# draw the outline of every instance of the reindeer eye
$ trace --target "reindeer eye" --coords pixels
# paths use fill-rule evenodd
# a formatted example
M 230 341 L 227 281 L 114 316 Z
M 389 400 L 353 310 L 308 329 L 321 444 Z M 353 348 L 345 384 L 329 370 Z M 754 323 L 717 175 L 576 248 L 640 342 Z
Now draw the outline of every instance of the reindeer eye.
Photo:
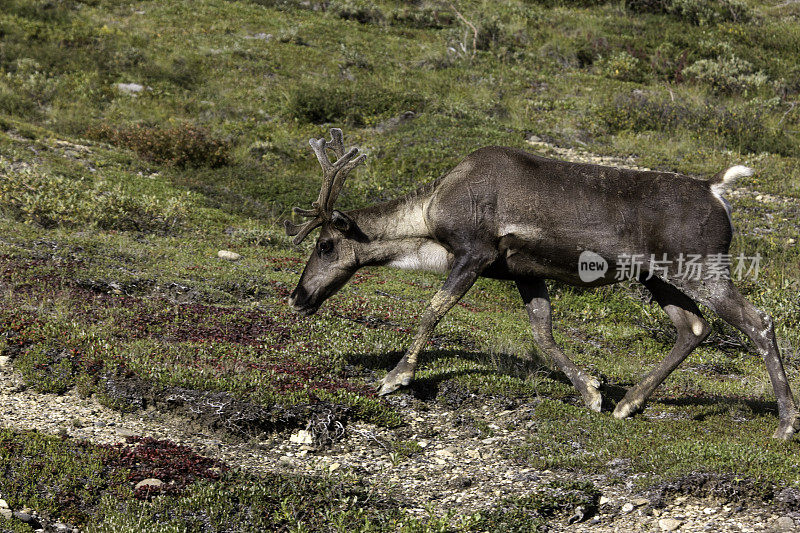
M 333 248 L 333 244 L 328 240 L 324 241 L 319 242 L 318 247 L 320 254 L 327 254 L 331 252 Z

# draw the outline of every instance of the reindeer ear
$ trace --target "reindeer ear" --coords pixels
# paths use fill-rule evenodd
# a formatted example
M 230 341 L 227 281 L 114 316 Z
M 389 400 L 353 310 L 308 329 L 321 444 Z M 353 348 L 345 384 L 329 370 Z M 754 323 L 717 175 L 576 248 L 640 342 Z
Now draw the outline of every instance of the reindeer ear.
M 335 228 L 343 233 L 347 233 L 351 231 L 355 226 L 355 222 L 348 216 L 337 210 L 333 210 L 331 218 L 331 222 Z

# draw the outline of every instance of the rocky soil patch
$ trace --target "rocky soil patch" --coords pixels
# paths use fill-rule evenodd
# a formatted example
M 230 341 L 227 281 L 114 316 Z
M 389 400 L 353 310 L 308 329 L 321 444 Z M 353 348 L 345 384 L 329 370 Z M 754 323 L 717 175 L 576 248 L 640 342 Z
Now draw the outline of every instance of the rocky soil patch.
M 800 514 L 791 503 L 771 509 L 746 495 L 726 494 L 722 491 L 696 490 L 697 494 L 681 494 L 692 489 L 690 483 L 668 487 L 660 492 L 642 493 L 635 489 L 635 476 L 628 476 L 625 484 L 611 486 L 604 476 L 586 477 L 567 472 L 540 471 L 526 467 L 510 454 L 536 426 L 532 414 L 533 404 L 509 405 L 508 401 L 473 399 L 453 408 L 435 400 L 424 402 L 404 393 L 388 399 L 406 415 L 407 425 L 393 430 L 359 422 L 340 427 L 332 444 L 317 446 L 313 426 L 305 430 L 288 430 L 243 441 L 197 430 L 189 421 L 154 409 L 125 414 L 105 407 L 91 398 L 83 398 L 72 392 L 63 395 L 41 394 L 28 390 L 9 366 L 0 369 L 0 398 L 3 408 L 0 424 L 7 427 L 57 434 L 104 444 L 120 443 L 132 435 L 172 440 L 235 467 L 255 473 L 278 472 L 365 479 L 378 490 L 394 496 L 409 514 L 424 516 L 431 511 L 463 515 L 496 507 L 504 498 L 523 496 L 552 480 L 591 480 L 602 493 L 597 514 L 577 514 L 568 520 L 549 524 L 552 531 L 793 531 L 800 522 Z

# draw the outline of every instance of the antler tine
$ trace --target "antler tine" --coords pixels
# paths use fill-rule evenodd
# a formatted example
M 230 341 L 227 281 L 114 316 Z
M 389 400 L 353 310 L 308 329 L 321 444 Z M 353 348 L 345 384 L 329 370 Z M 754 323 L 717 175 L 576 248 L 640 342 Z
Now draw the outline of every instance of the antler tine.
M 292 208 L 292 212 L 298 215 L 308 217 L 313 217 L 319 214 L 319 210 L 315 208 L 313 209 L 304 209 L 297 207 Z
M 321 216 L 314 217 L 314 219 L 303 224 L 294 224 L 288 220 L 284 220 L 284 227 L 288 236 L 295 236 L 292 240 L 293 244 L 299 245 L 312 230 L 321 225 L 324 221 Z
M 317 139 L 311 138 L 309 142 L 324 172 L 328 172 L 333 166 L 328 157 L 326 150 L 326 145 L 328 144 L 324 138 Z
M 327 141 L 323 138 L 310 140 L 309 143 L 314 151 L 323 170 L 323 182 L 318 199 L 311 205 L 322 210 L 322 215 L 326 218 L 330 218 L 335 201 L 342 187 L 346 174 L 354 168 L 353 159 L 359 151 L 355 146 L 345 153 L 341 129 L 331 128 L 331 141 Z M 326 152 L 326 148 L 332 148 L 338 157 L 335 163 L 331 163 Z
M 342 130 L 333 127 L 330 131 L 331 140 L 327 141 L 323 138 L 317 139 L 311 138 L 309 142 L 323 170 L 323 181 L 318 198 L 312 204 L 312 209 L 293 208 L 293 213 L 307 217 L 314 217 L 309 221 L 303 224 L 294 224 L 287 220 L 283 223 L 288 236 L 295 236 L 293 243 L 298 244 L 315 228 L 321 225 L 332 216 L 333 206 L 341 190 L 347 175 L 366 158 L 365 154 L 357 157 L 358 148 L 352 148 L 345 153 Z M 326 151 L 329 147 L 337 157 L 336 163 L 331 163 Z
M 341 190 L 348 175 L 352 170 L 366 159 L 366 155 L 362 154 L 354 159 L 347 161 L 337 172 L 332 185 L 325 207 L 325 212 L 329 214 L 333 213 L 333 206 Z M 348 153 L 349 155 L 351 151 L 353 156 L 355 155 L 355 148 Z M 346 158 L 347 154 L 336 163 Z
M 326 143 L 327 147 L 331 148 L 334 152 L 338 158 L 342 158 L 345 152 L 343 138 L 343 134 L 341 129 L 337 128 L 331 128 L 330 131 L 331 137 L 331 141 Z

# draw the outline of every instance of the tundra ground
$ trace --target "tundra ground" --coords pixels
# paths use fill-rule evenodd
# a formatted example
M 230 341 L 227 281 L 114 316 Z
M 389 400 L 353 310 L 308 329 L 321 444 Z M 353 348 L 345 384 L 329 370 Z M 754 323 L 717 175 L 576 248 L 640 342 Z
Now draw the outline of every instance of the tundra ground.
M 606 411 L 590 413 L 567 381 L 536 353 L 517 291 L 510 284 L 482 279 L 438 327 L 413 386 L 392 398 L 376 398 L 375 385 L 408 346 L 421 311 L 443 279 L 435 274 L 366 269 L 310 319 L 290 314 L 284 301 L 299 277 L 310 243 L 294 248 L 278 224 L 291 207 L 316 199 L 320 174 L 306 141 L 337 125 L 368 154 L 367 166 L 353 173 L 342 195 L 343 209 L 386 199 L 435 179 L 475 147 L 501 143 L 563 158 L 598 160 L 708 176 L 735 163 L 757 169 L 731 196 L 736 234 L 731 254 L 761 255 L 759 276 L 736 282 L 744 294 L 773 317 L 791 384 L 800 387 L 800 247 L 797 243 L 800 212 L 797 4 L 729 1 L 617 2 L 576 1 L 481 3 L 199 1 L 99 2 L 7 2 L 0 16 L 0 359 L 4 376 L 0 495 L 14 511 L 35 510 L 45 526 L 60 520 L 87 530 L 293 530 L 527 530 L 534 527 L 626 527 L 659 528 L 658 520 L 681 516 L 684 529 L 708 523 L 672 509 L 677 497 L 708 510 L 719 527 L 778 527 L 777 518 L 797 518 L 798 442 L 775 443 L 776 407 L 763 363 L 745 338 L 707 312 L 715 331 L 659 389 L 640 417 L 615 421 L 608 410 L 670 348 L 675 336 L 668 319 L 637 283 L 586 291 L 552 282 L 556 339 L 577 363 L 603 379 Z M 83 413 L 54 422 L 15 402 L 22 396 L 26 405 L 60 403 Z M 144 476 L 167 481 L 164 489 L 134 489 Z M 27 531 L 20 519 L 0 519 L 0 529 Z M 235 263 L 218 258 L 219 249 L 242 255 Z M 623 515 L 623 504 L 647 499 Z

